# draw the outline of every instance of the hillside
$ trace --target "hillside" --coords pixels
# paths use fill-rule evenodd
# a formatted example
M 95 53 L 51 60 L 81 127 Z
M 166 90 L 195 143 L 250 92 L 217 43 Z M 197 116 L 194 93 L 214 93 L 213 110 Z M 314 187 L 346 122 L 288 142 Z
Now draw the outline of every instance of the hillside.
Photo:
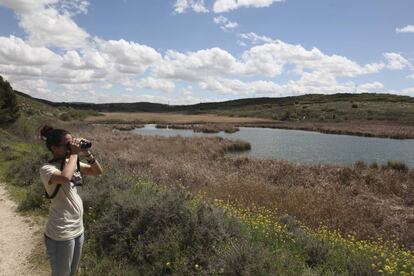
M 33 98 L 23 93 L 15 91 L 23 98 L 28 99 L 50 106 L 64 108 L 71 108 L 85 110 L 92 110 L 100 112 L 151 112 L 162 113 L 171 112 L 187 114 L 213 114 L 229 116 L 266 118 L 278 121 L 329 121 L 334 122 L 352 120 L 363 120 L 396 121 L 409 124 L 414 124 L 414 97 L 386 94 L 376 94 L 372 93 L 354 94 L 348 94 L 340 93 L 331 95 L 311 94 L 298 96 L 275 98 L 254 98 L 242 99 L 220 102 L 202 103 L 191 105 L 169 105 L 145 102 L 129 103 L 106 103 L 102 104 L 84 103 L 76 103 L 54 102 Z
M 58 118 L 64 121 L 68 121 L 73 119 L 78 120 L 82 120 L 89 116 L 99 116 L 99 113 L 95 111 L 87 109 L 81 109 L 72 107 L 69 105 L 64 105 L 56 104 L 52 102 L 40 99 L 35 98 L 21 92 L 15 91 L 20 110 L 20 112 L 27 116 L 37 116 Z

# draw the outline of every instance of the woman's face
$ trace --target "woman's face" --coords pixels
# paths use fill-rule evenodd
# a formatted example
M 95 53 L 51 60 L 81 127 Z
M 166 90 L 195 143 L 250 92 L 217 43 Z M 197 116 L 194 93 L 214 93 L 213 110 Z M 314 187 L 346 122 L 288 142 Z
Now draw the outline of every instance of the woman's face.
M 52 151 L 55 157 L 62 157 L 66 155 L 67 145 L 67 144 L 71 142 L 73 138 L 72 135 L 68 134 L 66 134 L 61 140 L 59 144 L 60 145 L 52 146 L 51 147 Z

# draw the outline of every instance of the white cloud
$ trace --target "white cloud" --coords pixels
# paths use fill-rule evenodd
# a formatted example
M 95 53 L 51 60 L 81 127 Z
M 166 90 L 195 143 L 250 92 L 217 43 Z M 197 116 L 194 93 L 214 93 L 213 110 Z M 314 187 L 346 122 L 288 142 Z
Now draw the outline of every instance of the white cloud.
M 371 92 L 373 89 L 375 93 L 375 89 L 376 90 L 384 88 L 384 85 L 380 82 L 376 81 L 374 82 L 366 83 L 360 84 L 362 85 L 357 86 L 357 92 Z
M 114 86 L 113 85 L 112 83 L 104 82 L 100 87 L 104 89 L 110 89 Z
M 168 50 L 162 61 L 161 61 L 155 65 L 152 71 L 158 76 L 162 78 L 181 79 L 179 80 L 195 81 L 207 78 L 208 77 L 214 77 L 222 75 L 244 73 L 244 66 L 239 62 L 229 53 L 219 48 L 212 48 L 210 49 L 202 50 L 195 52 L 181 53 L 176 51 Z
M 101 55 L 106 55 L 111 65 L 115 67 L 117 71 L 124 73 L 131 74 L 142 74 L 148 67 L 156 62 L 161 60 L 161 55 L 155 50 L 151 47 L 134 42 L 129 42 L 122 39 L 117 41 L 113 40 L 106 41 L 102 40 L 97 40 L 98 44 L 98 48 Z
M 244 82 L 237 79 L 210 78 L 204 81 L 200 82 L 199 87 L 204 90 L 217 91 L 223 94 L 232 95 L 252 95 L 256 93 L 280 93 L 282 88 L 281 86 L 270 81 L 260 81 Z
M 283 2 L 283 0 L 216 0 L 213 5 L 213 9 L 215 13 L 229 12 L 229 11 L 238 9 L 242 7 L 254 7 L 256 8 L 267 7 L 271 5 L 276 2 Z
M 138 81 L 137 86 L 137 87 L 142 88 L 146 88 L 168 92 L 173 92 L 175 88 L 175 83 L 169 80 L 161 79 L 156 79 L 152 77 L 147 77 L 149 78 L 142 79 Z
M 191 9 L 196 12 L 199 13 L 207 13 L 208 11 L 209 10 L 205 7 L 204 0 L 176 0 L 175 4 L 174 5 L 175 12 L 180 14 L 186 12 L 187 9 Z
M 59 3 L 59 10 L 61 10 L 73 16 L 73 15 L 82 14 L 87 14 L 89 3 L 88 1 L 84 0 L 61 0 L 57 3 Z
M 50 96 L 51 92 L 49 88 L 48 83 L 44 80 L 40 78 L 32 79 L 25 79 L 21 80 L 17 79 L 9 78 L 9 81 L 11 81 L 13 86 L 13 89 L 27 93 L 35 97 L 39 97 L 42 98 Z
M 397 93 L 405 95 L 414 96 L 414 87 L 408 87 L 410 88 L 406 88 L 402 89 L 398 92 Z
M 236 42 L 241 46 L 247 46 L 247 43 L 245 42 L 249 42 L 251 44 L 256 45 L 262 43 L 270 43 L 277 42 L 277 41 L 272 39 L 272 38 L 265 36 L 260 36 L 253 32 L 249 32 L 251 33 L 239 33 L 238 36 L 241 39 Z
M 65 48 L 80 48 L 86 46 L 89 35 L 86 31 L 81 28 L 73 21 L 72 16 L 78 13 L 86 13 L 89 2 L 81 0 L 74 0 L 70 1 L 66 0 L 50 0 L 28 1 L 19 0 L 15 1 L 5 0 L 0 0 L 0 4 L 10 8 L 16 12 L 20 27 L 28 34 L 29 43 L 36 46 L 55 46 Z
M 397 53 L 391 53 L 393 52 L 389 53 L 385 53 L 383 54 L 385 58 L 387 61 L 387 68 L 393 70 L 401 70 L 408 67 L 409 68 L 411 68 L 412 67 L 409 61 Z
M 193 92 L 193 88 L 190 84 L 189 86 L 184 87 L 179 90 L 180 94 L 186 96 L 188 96 L 192 94 Z
M 222 31 L 227 31 L 231 29 L 233 29 L 239 26 L 237 22 L 233 22 L 229 20 L 225 17 L 221 15 L 220 16 L 214 17 L 213 22 L 220 26 L 220 29 L 224 30 Z
M 77 25 L 68 14 L 61 14 L 55 9 L 50 8 L 37 12 L 27 13 L 20 15 L 20 21 L 19 26 L 27 32 L 29 36 L 29 42 L 34 45 L 43 46 L 54 46 L 66 48 L 80 48 L 86 46 L 87 42 L 86 40 L 89 36 L 89 34 Z
M 326 74 L 332 74 L 335 76 L 348 76 L 350 77 L 358 75 L 377 72 L 383 68 L 383 64 L 369 64 L 365 66 L 361 66 L 355 62 L 350 60 L 345 57 L 334 55 L 329 56 L 322 53 L 319 49 L 315 48 L 308 50 L 300 45 L 296 45 L 285 43 L 280 40 L 275 42 L 253 47 L 249 50 L 244 52 L 242 56 L 246 66 L 246 72 L 253 74 L 262 74 L 268 76 L 276 76 L 282 73 L 286 64 L 290 64 L 294 66 L 294 70 L 297 74 L 301 74 L 306 70 L 320 71 Z
M 34 47 L 29 45 L 21 39 L 14 36 L 8 37 L 0 37 L 0 64 L 7 65 L 20 65 L 39 66 L 52 63 L 60 63 L 61 57 L 52 51 L 47 48 L 43 47 Z
M 13 10 L 18 13 L 29 13 L 31 12 L 43 10 L 46 5 L 50 5 L 55 4 L 59 1 L 57 0 L 34 0 L 30 1 L 26 0 L 0 0 L 0 5 L 6 6 L 7 7 Z
M 414 25 L 408 25 L 402 28 L 396 28 L 396 33 L 414 33 Z

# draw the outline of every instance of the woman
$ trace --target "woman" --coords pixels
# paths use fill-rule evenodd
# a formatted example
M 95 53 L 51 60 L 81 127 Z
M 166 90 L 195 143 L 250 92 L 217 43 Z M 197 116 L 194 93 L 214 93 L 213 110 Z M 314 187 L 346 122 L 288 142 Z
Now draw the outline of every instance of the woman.
M 75 138 L 67 131 L 62 129 L 58 129 L 45 125 L 40 132 L 42 139 L 46 141 L 46 145 L 53 155 L 54 158 L 40 168 L 40 176 L 46 191 L 46 196 L 51 199 L 48 220 L 45 229 L 45 240 L 47 253 L 51 264 L 52 274 L 58 276 L 75 275 L 80 259 L 84 237 L 83 216 L 83 206 L 82 201 L 77 192 L 77 186 L 81 185 L 82 179 L 82 175 L 100 175 L 102 172 L 102 167 L 89 150 L 80 148 L 81 139 Z M 78 161 L 78 154 L 85 155 L 88 164 Z

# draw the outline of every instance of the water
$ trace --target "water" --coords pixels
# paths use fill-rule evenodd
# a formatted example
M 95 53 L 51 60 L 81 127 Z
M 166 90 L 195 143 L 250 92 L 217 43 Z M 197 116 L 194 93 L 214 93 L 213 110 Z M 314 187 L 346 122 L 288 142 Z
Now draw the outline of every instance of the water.
M 359 160 L 369 163 L 376 161 L 379 165 L 385 163 L 389 160 L 396 160 L 405 162 L 410 167 L 414 167 L 414 139 L 401 140 L 343 135 L 327 134 L 307 131 L 261 128 L 257 128 L 241 127 L 239 132 L 231 134 L 222 132 L 215 134 L 195 133 L 191 130 L 159 129 L 155 128 L 155 125 L 146 125 L 145 127 L 133 130 L 136 134 L 149 135 L 172 136 L 184 136 L 188 137 L 197 136 L 219 136 L 231 139 L 240 139 L 251 143 L 252 149 L 242 154 L 254 157 L 278 159 L 282 159 L 302 163 L 343 164 L 352 164 Z

